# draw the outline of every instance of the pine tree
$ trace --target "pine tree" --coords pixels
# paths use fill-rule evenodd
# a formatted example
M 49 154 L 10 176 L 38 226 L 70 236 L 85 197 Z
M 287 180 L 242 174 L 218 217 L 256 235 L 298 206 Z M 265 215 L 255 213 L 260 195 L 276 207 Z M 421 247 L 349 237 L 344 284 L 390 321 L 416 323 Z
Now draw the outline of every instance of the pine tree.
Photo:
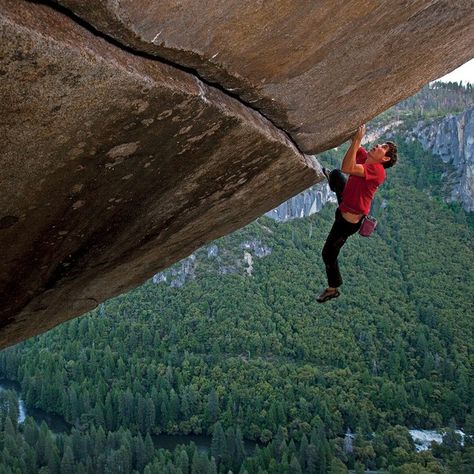
M 39 429 L 38 431 L 37 425 L 33 418 L 29 416 L 27 416 L 24 423 L 24 438 L 27 443 L 33 448 L 36 444 L 38 439 L 39 433 Z
M 64 454 L 61 463 L 61 474 L 75 474 L 75 468 L 73 454 L 72 449 L 68 446 L 66 446 Z
M 196 450 L 193 457 L 191 470 L 191 474 L 208 474 L 209 472 L 210 466 L 209 461 L 206 454 L 201 454 Z
M 304 471 L 306 468 L 307 450 L 309 445 L 308 440 L 306 434 L 303 434 L 303 436 L 300 444 L 299 457 L 299 461 L 302 468 Z
M 97 430 L 96 435 L 94 441 L 94 455 L 97 457 L 102 453 L 105 451 L 106 443 L 106 437 L 104 429 L 103 429 L 101 425 Z
M 48 467 L 49 474 L 60 474 L 60 459 L 58 450 L 51 436 L 48 436 L 46 440 L 45 453 L 46 462 Z
M 280 426 L 278 429 L 277 435 L 276 436 L 272 443 L 273 447 L 274 447 L 273 452 L 274 457 L 280 462 L 282 458 L 282 446 L 284 442 L 285 444 L 285 439 L 286 437 L 282 427 Z M 285 446 L 286 448 L 286 443 Z
M 320 470 L 320 460 L 318 457 L 318 452 L 317 448 L 314 444 L 310 443 L 308 446 L 306 454 L 306 460 L 307 472 L 310 474 L 319 474 Z
M 87 451 L 84 437 L 78 429 L 72 428 L 72 445 L 73 453 L 75 461 L 79 462 L 86 457 Z
M 134 422 L 134 397 L 129 387 L 125 392 L 122 392 L 119 398 L 119 425 L 121 426 L 130 427 Z
M 246 456 L 245 447 L 242 434 L 240 427 L 235 428 L 235 453 L 234 455 L 235 465 L 239 467 L 241 466 Z
M 226 450 L 227 446 L 226 437 L 224 431 L 220 422 L 217 422 L 214 427 L 211 443 L 211 455 L 215 458 L 216 462 L 218 468 L 220 468 L 220 464 L 224 461 L 226 454 Z
M 138 435 L 134 438 L 134 453 L 133 457 L 134 461 L 134 468 L 141 472 L 144 468 L 147 463 L 146 458 L 145 445 L 141 434 L 139 431 Z
M 80 415 L 80 410 L 79 403 L 76 390 L 72 385 L 68 391 L 68 404 L 70 416 L 69 421 L 74 424 L 78 424 Z
M 28 474 L 36 474 L 38 469 L 37 470 L 36 458 L 36 454 L 33 447 L 26 445 L 24 448 L 23 459 L 25 468 L 25 472 Z M 1 464 L 1 460 L 0 458 L 0 462 Z
M 39 466 L 43 466 L 47 464 L 46 453 L 46 447 L 47 439 L 49 435 L 49 431 L 46 422 L 42 421 L 39 432 L 38 439 L 36 446 L 37 462 Z
M 291 459 L 290 466 L 290 472 L 293 474 L 302 474 L 302 471 L 301 466 L 297 458 L 293 455 Z
M 98 402 L 94 407 L 93 411 L 94 415 L 94 418 L 96 426 L 103 426 L 106 424 L 105 422 L 104 407 L 102 403 L 103 402 Z
M 11 457 L 15 458 L 19 458 L 20 454 L 20 449 L 19 441 L 21 441 L 21 435 L 18 435 L 9 416 L 7 416 L 5 420 L 4 433 L 3 432 L 4 440 L 4 449 Z M 1 434 L 0 437 L 1 440 Z
M 177 466 L 183 473 L 184 474 L 188 474 L 189 470 L 189 458 L 187 453 L 186 450 L 182 449 L 179 454 L 176 462 Z
M 150 432 L 153 428 L 155 424 L 155 406 L 153 401 L 151 398 L 147 397 L 145 401 L 144 412 L 144 425 L 143 427 L 144 433 Z
M 225 433 L 226 439 L 226 443 L 225 456 L 223 461 L 223 465 L 227 468 L 231 469 L 235 469 L 234 465 L 236 453 L 236 446 L 235 433 L 233 428 L 229 427 Z
M 219 416 L 219 405 L 217 393 L 213 388 L 208 395 L 208 401 L 206 407 L 205 418 L 207 423 L 212 424 L 216 422 Z
M 215 460 L 212 456 L 210 461 L 209 468 L 209 474 L 218 474 L 217 465 Z
M 120 457 L 123 463 L 124 469 L 123 473 L 124 472 L 129 473 L 127 472 L 131 472 L 132 468 L 132 460 L 133 456 L 131 444 L 128 442 L 124 442 L 121 447 L 119 451 L 120 453 Z M 128 434 L 131 438 L 131 435 L 129 431 L 128 430 Z
M 117 417 L 115 413 L 114 414 L 114 409 L 112 401 L 112 396 L 111 392 L 108 392 L 106 396 L 105 407 L 105 416 L 106 428 L 109 432 L 115 429 L 116 419 Z
M 149 432 L 147 432 L 145 439 L 145 464 L 148 464 L 153 459 L 154 453 L 155 451 L 153 442 Z M 184 470 L 183 472 L 186 474 Z
M 172 389 L 171 392 L 169 402 L 169 417 L 170 421 L 176 421 L 179 419 L 180 407 L 179 397 L 178 396 L 174 389 Z
M 143 396 L 138 392 L 135 397 L 135 403 L 136 413 L 134 418 L 135 422 L 142 434 L 145 434 L 147 430 L 147 423 L 145 417 L 145 400 Z
M 293 456 L 291 455 L 296 455 L 297 451 L 295 443 L 293 439 L 291 439 L 288 445 L 288 451 L 291 457 Z

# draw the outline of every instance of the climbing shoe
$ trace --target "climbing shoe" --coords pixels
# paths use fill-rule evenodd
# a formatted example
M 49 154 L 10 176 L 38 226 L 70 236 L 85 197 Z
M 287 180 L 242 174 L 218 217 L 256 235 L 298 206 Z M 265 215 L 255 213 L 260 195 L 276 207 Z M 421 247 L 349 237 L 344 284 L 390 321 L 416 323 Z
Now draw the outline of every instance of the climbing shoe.
M 318 304 L 319 303 L 323 303 L 331 299 L 336 298 L 340 296 L 340 292 L 336 289 L 335 291 L 330 291 L 327 289 L 326 288 L 317 299 Z
M 322 170 L 323 173 L 329 182 L 330 176 L 331 171 L 326 168 L 323 167 Z

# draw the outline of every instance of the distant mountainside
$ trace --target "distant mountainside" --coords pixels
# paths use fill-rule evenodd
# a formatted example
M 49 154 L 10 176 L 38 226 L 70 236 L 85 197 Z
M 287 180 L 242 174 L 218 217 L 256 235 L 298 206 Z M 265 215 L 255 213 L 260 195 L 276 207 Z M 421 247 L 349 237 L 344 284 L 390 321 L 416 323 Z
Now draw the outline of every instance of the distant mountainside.
M 408 98 L 384 112 L 377 117 L 371 122 L 376 126 L 381 123 L 387 123 L 395 119 L 403 119 L 409 128 L 413 123 L 421 119 L 426 120 L 431 118 L 442 117 L 451 114 L 457 114 L 462 112 L 474 103 L 474 87 L 470 84 L 464 85 L 454 82 L 437 82 L 424 86 L 418 93 Z
M 265 215 L 280 222 L 284 222 L 293 219 L 307 217 L 315 213 L 320 212 L 324 205 L 328 202 L 336 202 L 335 195 L 330 190 L 326 182 L 322 182 L 302 192 L 286 201 L 274 209 L 266 213 Z
M 452 173 L 447 166 L 443 178 L 446 184 L 446 197 L 448 201 L 460 202 L 464 209 L 469 212 L 474 212 L 474 104 L 458 114 L 435 119 L 429 122 L 419 121 L 411 133 L 411 137 L 419 141 L 425 150 L 429 150 L 434 155 L 440 158 L 444 163 L 452 165 Z

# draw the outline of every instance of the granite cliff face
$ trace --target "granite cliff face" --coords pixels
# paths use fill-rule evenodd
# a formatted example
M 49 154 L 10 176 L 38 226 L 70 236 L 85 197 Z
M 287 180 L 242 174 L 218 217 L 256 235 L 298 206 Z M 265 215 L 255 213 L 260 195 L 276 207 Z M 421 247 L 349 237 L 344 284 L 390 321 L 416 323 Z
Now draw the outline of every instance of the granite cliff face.
M 53 1 L 0 0 L 0 86 L 2 110 L 0 141 L 3 156 L 0 171 L 0 246 L 4 255 L 0 261 L 0 348 L 51 328 L 61 322 L 90 310 L 103 300 L 127 291 L 205 244 L 240 227 L 323 179 L 318 162 L 304 151 L 321 151 L 343 142 L 358 125 L 469 59 L 472 54 L 474 14 L 471 1 L 430 0 L 369 2 L 362 0 L 327 2 L 308 0 L 300 3 L 223 0 L 214 3 L 143 0 L 63 0 Z M 282 215 L 291 216 L 296 212 L 288 208 Z M 251 269 L 250 251 L 245 265 Z
M 2 121 L 0 125 L 0 147 L 3 153 L 0 174 L 0 248 L 5 252 L 0 262 L 0 348 L 50 328 L 68 318 L 86 312 L 104 300 L 125 291 L 186 256 L 200 246 L 242 226 L 321 179 L 320 168 L 315 158 L 302 154 L 285 134 L 257 112 L 188 73 L 160 62 L 133 55 L 92 34 L 67 17 L 47 7 L 27 2 L 0 0 Z
M 446 176 L 450 193 L 447 197 L 448 201 L 455 201 L 460 202 L 464 209 L 469 212 L 474 212 L 474 106 L 471 106 L 461 114 L 451 115 L 441 119 L 433 121 L 428 124 L 420 121 L 410 135 L 419 140 L 425 150 L 429 150 L 435 155 L 440 157 L 444 163 L 450 163 L 455 170 L 454 174 Z
M 266 213 L 265 215 L 280 222 L 285 222 L 297 218 L 307 217 L 320 211 L 327 202 L 337 202 L 335 194 L 331 192 L 325 180 L 323 182 L 313 186 L 286 201 L 274 209 Z
M 207 246 L 192 254 L 167 270 L 159 272 L 153 276 L 152 281 L 156 284 L 166 284 L 174 288 L 180 288 L 189 281 L 195 279 L 198 271 L 204 267 L 211 266 L 212 271 L 220 275 L 235 274 L 237 273 L 251 276 L 253 271 L 253 263 L 255 258 L 262 258 L 272 254 L 272 249 L 263 243 L 260 239 L 254 238 L 244 241 L 233 251 L 226 250 L 222 251 L 218 245 L 214 244 Z
M 263 114 L 279 128 L 286 130 L 304 153 L 317 153 L 338 145 L 350 136 L 360 123 L 366 122 L 397 102 L 413 94 L 429 81 L 436 79 L 471 58 L 474 38 L 474 9 L 471 0 L 420 0 L 408 2 L 401 0 L 380 0 L 371 2 L 366 0 L 281 0 L 275 1 L 235 0 L 221 0 L 210 2 L 188 0 L 55 0 L 99 30 L 130 48 L 190 68 L 208 81 L 217 84 Z

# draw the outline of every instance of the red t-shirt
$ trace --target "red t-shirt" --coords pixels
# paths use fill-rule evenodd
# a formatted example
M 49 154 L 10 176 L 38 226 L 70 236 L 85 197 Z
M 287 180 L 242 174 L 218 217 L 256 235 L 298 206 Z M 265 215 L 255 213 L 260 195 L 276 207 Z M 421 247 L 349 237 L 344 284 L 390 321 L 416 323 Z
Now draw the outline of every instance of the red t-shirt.
M 361 146 L 356 153 L 356 164 L 362 164 L 365 170 L 365 177 L 354 176 L 350 175 L 343 192 L 342 201 L 338 208 L 343 212 L 345 212 L 368 215 L 369 214 L 372 200 L 377 189 L 384 181 L 386 176 L 384 166 L 380 163 L 375 163 L 365 164 L 367 157 L 367 151 Z

